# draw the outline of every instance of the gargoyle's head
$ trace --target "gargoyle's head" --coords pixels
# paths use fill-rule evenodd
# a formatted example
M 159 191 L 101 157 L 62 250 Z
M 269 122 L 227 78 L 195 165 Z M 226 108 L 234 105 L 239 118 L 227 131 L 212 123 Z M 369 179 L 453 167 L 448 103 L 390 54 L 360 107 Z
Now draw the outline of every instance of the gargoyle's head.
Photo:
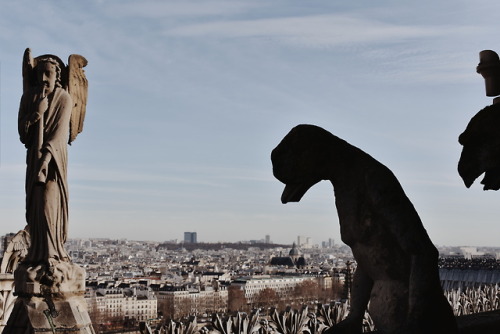
M 332 138 L 336 138 L 332 134 L 321 128 L 313 125 L 298 125 L 289 132 L 272 152 L 271 157 L 274 177 L 286 185 L 281 197 L 282 203 L 293 202 L 298 202 L 310 187 L 322 180 L 328 178 L 327 168 L 328 150 L 331 145 Z
M 459 142 L 463 147 L 462 153 L 458 165 L 458 171 L 464 182 L 466 187 L 470 187 L 478 176 L 484 173 L 485 175 L 481 183 L 484 185 L 483 190 L 496 190 L 500 189 L 500 104 L 495 104 L 485 108 L 477 113 L 471 120 L 466 129 L 459 137 Z

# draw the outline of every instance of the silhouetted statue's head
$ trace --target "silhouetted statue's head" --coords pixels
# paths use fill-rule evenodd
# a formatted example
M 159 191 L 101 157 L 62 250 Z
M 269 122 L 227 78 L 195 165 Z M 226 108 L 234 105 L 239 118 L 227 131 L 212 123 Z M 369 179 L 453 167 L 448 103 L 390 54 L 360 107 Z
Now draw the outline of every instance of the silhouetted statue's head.
M 310 187 L 322 180 L 329 179 L 328 161 L 332 158 L 331 151 L 336 139 L 341 140 L 322 128 L 312 125 L 298 125 L 289 132 L 272 152 L 271 157 L 274 177 L 286 185 L 280 200 L 284 203 L 291 202 L 298 202 Z
M 464 182 L 466 187 L 470 187 L 473 183 L 481 174 L 485 173 L 484 179 L 480 182 L 484 185 L 484 190 L 496 190 L 500 189 L 500 104 L 493 104 L 478 112 L 471 120 L 467 126 L 466 130 L 459 136 L 459 143 L 464 146 L 462 152 L 458 166 L 458 171 Z

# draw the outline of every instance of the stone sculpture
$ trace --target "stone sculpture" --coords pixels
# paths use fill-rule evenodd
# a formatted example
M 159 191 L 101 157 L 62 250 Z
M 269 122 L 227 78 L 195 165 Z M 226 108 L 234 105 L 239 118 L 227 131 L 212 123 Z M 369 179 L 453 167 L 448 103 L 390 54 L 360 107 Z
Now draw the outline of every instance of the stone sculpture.
M 26 257 L 29 246 L 30 240 L 26 225 L 25 229 L 21 230 L 12 237 L 5 248 L 0 267 L 0 333 L 2 333 L 6 325 L 16 300 L 14 285 L 14 276 L 13 274 L 19 263 Z
M 493 100 L 493 104 L 479 111 L 470 121 L 465 130 L 459 137 L 459 142 L 463 147 L 458 166 L 458 171 L 468 189 L 482 173 L 486 174 L 481 182 L 484 190 L 496 190 L 500 189 L 500 137 L 499 133 L 500 125 L 500 98 L 498 97 Z M 500 95 L 500 59 L 494 51 L 488 50 L 480 52 L 480 62 L 477 68 L 477 72 L 481 74 L 485 80 L 486 96 L 495 96 Z
M 4 252 L 2 260 L 0 266 L 0 274 L 13 273 L 17 267 L 18 263 L 25 259 L 29 248 L 30 242 L 30 238 L 26 225 L 25 229 L 18 231 L 11 240 L 8 244 Z
M 82 128 L 85 113 L 87 82 L 83 70 L 87 62 L 82 56 L 70 55 L 68 68 L 56 55 L 43 55 L 33 59 L 28 48 L 24 54 L 23 69 L 24 90 L 20 105 L 18 120 L 18 128 L 21 142 L 27 147 L 26 189 L 26 219 L 29 226 L 32 241 L 26 262 L 33 264 L 47 264 L 51 262 L 69 261 L 69 257 L 64 248 L 67 235 L 68 211 L 67 156 L 67 145 L 73 141 Z
M 350 246 L 358 265 L 352 283 L 350 314 L 346 319 L 330 329 L 328 333 L 361 333 L 362 320 L 367 306 L 377 329 L 383 333 L 458 333 L 452 310 L 441 289 L 438 270 L 438 252 L 426 232 L 416 211 L 396 178 L 390 170 L 366 153 L 319 127 L 311 125 L 299 125 L 291 130 L 273 151 L 271 156 L 274 176 L 286 186 L 280 199 L 283 203 L 298 202 L 310 187 L 322 180 L 329 180 L 333 185 L 340 226 L 342 241 Z
M 18 298 L 6 327 L 4 333 L 29 333 L 48 329 L 62 331 L 72 327 L 78 333 L 93 333 L 83 297 L 85 286 L 85 271 L 77 265 L 72 263 L 64 245 L 67 238 L 68 216 L 67 147 L 82 130 L 86 107 L 88 83 L 83 69 L 87 64 L 86 59 L 79 55 L 70 55 L 67 67 L 59 57 L 48 54 L 33 58 L 30 49 L 26 49 L 23 59 L 23 91 L 18 116 L 18 129 L 21 141 L 27 149 L 26 166 L 26 217 L 30 238 L 30 245 L 26 257 L 18 266 L 14 274 L 16 291 Z

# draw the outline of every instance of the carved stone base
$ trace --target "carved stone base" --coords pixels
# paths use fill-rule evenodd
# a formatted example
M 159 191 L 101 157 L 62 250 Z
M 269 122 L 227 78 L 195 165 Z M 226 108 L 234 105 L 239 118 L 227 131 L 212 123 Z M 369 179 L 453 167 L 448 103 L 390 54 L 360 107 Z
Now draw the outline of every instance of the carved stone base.
M 38 297 L 33 297 L 29 299 L 21 298 L 17 299 L 7 325 L 2 334 L 32 334 L 36 333 L 87 334 L 95 334 L 87 310 L 86 302 L 82 296 L 77 296 L 62 300 L 53 300 L 50 307 L 45 299 Z
M 85 270 L 76 264 L 69 262 L 56 262 L 49 267 L 42 265 L 32 266 L 21 263 L 15 271 L 15 284 L 17 293 L 21 296 L 30 295 L 41 295 L 45 296 L 50 295 L 54 298 L 69 297 L 76 295 L 82 295 L 85 290 Z
M 2 334 L 32 334 L 41 332 L 51 333 L 94 334 L 86 303 L 83 296 L 85 287 L 85 270 L 77 265 L 70 262 L 53 262 L 48 265 L 40 265 L 32 266 L 21 262 L 15 272 L 15 289 L 18 296 L 6 326 Z

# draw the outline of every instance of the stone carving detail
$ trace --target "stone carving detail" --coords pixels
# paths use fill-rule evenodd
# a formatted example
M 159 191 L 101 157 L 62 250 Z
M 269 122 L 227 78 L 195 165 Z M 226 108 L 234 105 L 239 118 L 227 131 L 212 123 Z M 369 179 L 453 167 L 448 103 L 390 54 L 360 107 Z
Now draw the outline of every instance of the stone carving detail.
M 0 273 L 0 334 L 6 325 L 15 303 L 16 297 L 14 291 L 14 278 L 12 274 Z
M 21 142 L 27 147 L 26 172 L 26 217 L 31 237 L 31 243 L 26 262 L 36 265 L 42 263 L 49 266 L 51 261 L 69 261 L 69 257 L 64 248 L 67 235 L 68 210 L 67 159 L 67 144 L 72 142 L 83 127 L 83 121 L 85 113 L 87 85 L 83 69 L 87 63 L 84 57 L 73 55 L 68 58 L 68 67 L 55 55 L 45 55 L 32 58 L 30 49 L 26 49 L 23 60 L 23 94 L 20 105 L 18 120 L 18 128 Z
M 25 259 L 29 248 L 30 242 L 30 237 L 26 226 L 25 229 L 19 231 L 11 240 L 8 244 L 3 256 L 0 267 L 0 273 L 13 273 L 17 267 L 19 262 Z
M 479 111 L 470 121 L 465 130 L 459 137 L 459 142 L 463 147 L 458 166 L 458 171 L 468 189 L 478 177 L 484 173 L 484 177 L 481 182 L 484 190 L 500 190 L 500 98 L 498 97 L 493 100 L 493 104 Z M 488 50 L 480 52 L 480 62 L 477 68 L 477 72 L 481 74 L 485 80 L 486 96 L 495 96 L 500 95 L 500 60 L 498 56 L 495 52 Z
M 377 329 L 384 333 L 457 333 L 456 321 L 441 288 L 438 270 L 438 253 L 425 230 L 417 213 L 398 181 L 391 171 L 366 153 L 319 127 L 311 125 L 299 125 L 291 130 L 273 151 L 271 156 L 274 176 L 286 186 L 280 199 L 283 203 L 298 202 L 311 186 L 323 180 L 329 180 L 333 185 L 342 241 L 350 246 L 358 265 L 352 283 L 350 314 L 346 319 L 328 331 L 332 333 L 360 333 L 363 316 L 367 306 Z
M 1 262 L 0 271 L 0 334 L 6 325 L 15 303 L 16 299 L 14 285 L 14 277 L 13 273 L 19 264 L 26 256 L 29 247 L 30 239 L 28 231 L 25 228 L 14 235 L 7 245 Z
M 72 262 L 64 246 L 67 237 L 68 217 L 67 146 L 73 142 L 78 134 L 82 131 L 86 108 L 88 84 L 83 68 L 87 65 L 86 59 L 79 55 L 70 55 L 66 66 L 58 56 L 48 54 L 33 58 L 30 49 L 26 49 L 23 59 L 23 95 L 21 99 L 18 117 L 18 129 L 21 141 L 27 149 L 26 167 L 26 217 L 30 238 L 30 245 L 26 256 L 14 272 L 15 290 L 18 297 L 3 333 L 30 333 L 48 331 L 65 332 L 70 329 L 76 333 L 93 333 L 83 297 L 85 286 L 85 270 Z

